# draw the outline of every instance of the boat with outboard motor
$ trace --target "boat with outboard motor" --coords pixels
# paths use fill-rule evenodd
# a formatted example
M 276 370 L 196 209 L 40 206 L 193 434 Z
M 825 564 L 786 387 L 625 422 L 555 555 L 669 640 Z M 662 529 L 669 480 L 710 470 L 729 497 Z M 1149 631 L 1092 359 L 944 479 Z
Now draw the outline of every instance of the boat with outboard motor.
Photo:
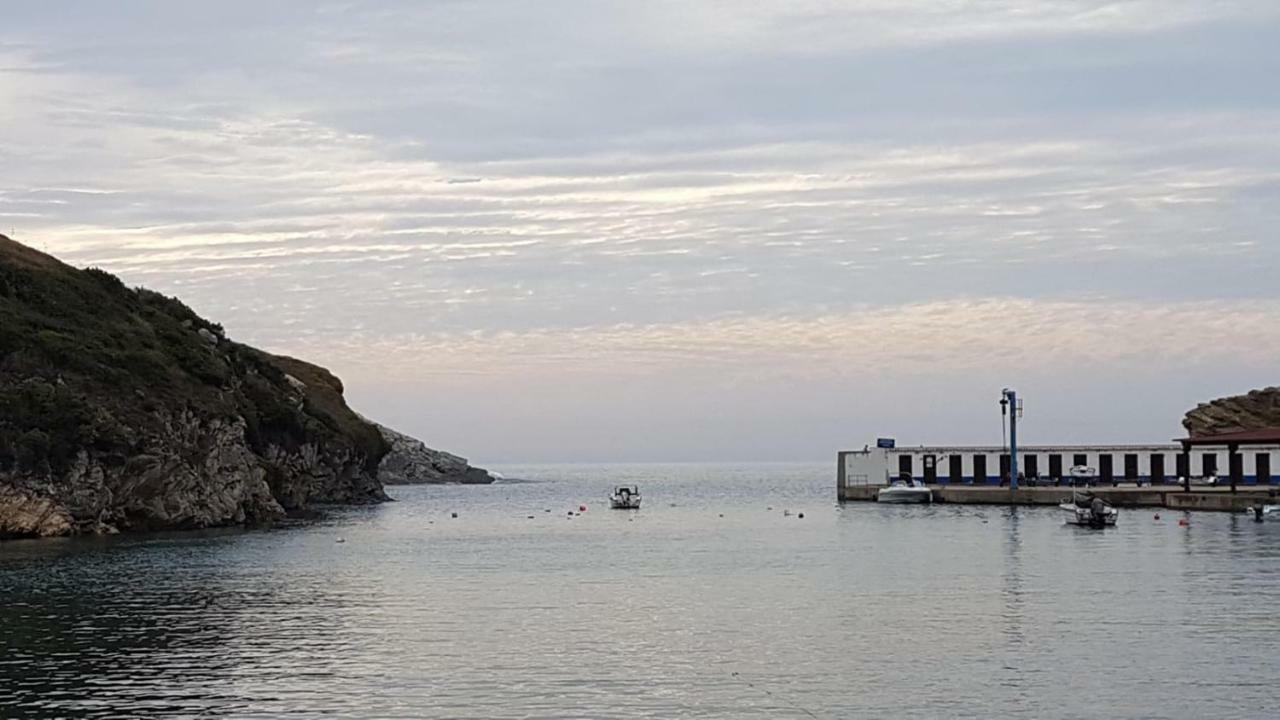
M 1103 499 L 1090 492 L 1075 492 L 1071 500 L 1059 504 L 1060 509 L 1067 513 L 1067 523 L 1096 529 L 1115 526 L 1118 518 L 1118 511 Z
M 637 486 L 631 485 L 629 486 L 618 486 L 610 497 L 610 507 L 613 509 L 640 509 L 641 496 Z

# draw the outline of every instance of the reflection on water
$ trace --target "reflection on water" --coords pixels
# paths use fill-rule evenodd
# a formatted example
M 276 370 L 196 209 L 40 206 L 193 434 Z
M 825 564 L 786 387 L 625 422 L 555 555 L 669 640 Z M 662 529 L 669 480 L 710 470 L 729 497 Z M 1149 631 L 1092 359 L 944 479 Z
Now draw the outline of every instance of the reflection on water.
M 1174 513 L 1123 512 L 1120 527 L 1103 532 L 1066 527 L 1053 509 L 834 505 L 830 468 L 823 466 L 672 466 L 503 468 L 535 483 L 396 489 L 397 504 L 338 510 L 322 523 L 277 530 L 1 544 L 0 552 L 0 715 L 5 717 L 714 718 L 847 717 L 1268 717 L 1280 675 L 1280 524 L 1202 513 L 1181 529 Z M 602 509 L 612 484 L 640 483 L 648 507 L 637 513 Z M 583 502 L 590 509 L 579 517 L 566 514 Z
M 1005 562 L 1002 578 L 1004 589 L 1004 633 L 1006 637 L 1008 650 L 1012 653 L 1018 651 L 1024 643 L 1022 615 L 1023 611 L 1023 582 L 1020 553 L 1021 539 L 1019 535 L 1020 515 L 1021 509 L 1016 507 L 1005 509 L 1006 514 L 1007 539 L 1004 544 Z M 1016 666 L 1005 669 L 1017 670 Z

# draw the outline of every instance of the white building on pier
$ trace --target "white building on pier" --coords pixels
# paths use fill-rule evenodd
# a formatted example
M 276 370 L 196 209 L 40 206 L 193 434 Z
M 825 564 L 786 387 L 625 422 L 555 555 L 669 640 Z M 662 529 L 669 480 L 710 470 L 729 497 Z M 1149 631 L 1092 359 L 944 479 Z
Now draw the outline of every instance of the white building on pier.
M 1019 484 L 1061 484 L 1071 482 L 1072 468 L 1085 468 L 1095 482 L 1105 484 L 1172 484 L 1215 482 L 1241 485 L 1280 484 L 1280 428 L 1183 439 L 1176 443 L 1144 445 L 1019 445 Z M 999 484 L 1008 483 L 1010 457 L 1007 447 L 973 446 L 867 447 L 859 451 L 839 452 L 838 485 L 887 484 L 891 479 L 910 478 L 929 484 Z

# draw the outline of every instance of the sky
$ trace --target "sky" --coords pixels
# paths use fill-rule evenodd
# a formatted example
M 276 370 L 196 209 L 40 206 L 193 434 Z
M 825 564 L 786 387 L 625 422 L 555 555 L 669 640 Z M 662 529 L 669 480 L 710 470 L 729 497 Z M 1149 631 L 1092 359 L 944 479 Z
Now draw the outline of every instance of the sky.
M 1243 0 L 645 1 L 228 2 L 4 2 L 0 18 L 0 231 L 79 266 L 101 266 L 129 282 L 178 296 L 238 340 L 326 365 L 340 375 L 358 412 L 477 462 L 834 460 L 836 453 L 890 435 L 902 444 L 999 443 L 1001 387 L 1016 388 L 1026 403 L 1019 436 L 1027 443 L 1166 441 L 1181 434 L 1181 414 L 1202 401 L 1280 382 L 1280 2 Z

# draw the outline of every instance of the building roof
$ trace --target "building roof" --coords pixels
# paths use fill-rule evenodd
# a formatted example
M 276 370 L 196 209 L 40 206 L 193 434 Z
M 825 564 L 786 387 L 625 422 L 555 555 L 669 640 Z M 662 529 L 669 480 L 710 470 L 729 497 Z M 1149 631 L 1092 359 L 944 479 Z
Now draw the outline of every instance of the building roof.
M 1280 427 L 1270 427 L 1244 431 L 1194 436 L 1177 440 L 1187 446 L 1241 444 L 1280 444 Z
M 1019 454 L 1086 453 L 1107 452 L 1111 453 L 1124 452 L 1177 452 L 1181 446 L 1175 443 L 1162 444 L 1089 445 L 1018 445 Z M 1007 454 L 1009 450 L 1008 446 L 951 446 L 900 445 L 894 448 L 880 448 L 870 445 L 867 450 L 881 450 L 894 453 L 917 453 L 944 455 L 951 454 Z M 858 449 L 844 452 L 862 452 Z

